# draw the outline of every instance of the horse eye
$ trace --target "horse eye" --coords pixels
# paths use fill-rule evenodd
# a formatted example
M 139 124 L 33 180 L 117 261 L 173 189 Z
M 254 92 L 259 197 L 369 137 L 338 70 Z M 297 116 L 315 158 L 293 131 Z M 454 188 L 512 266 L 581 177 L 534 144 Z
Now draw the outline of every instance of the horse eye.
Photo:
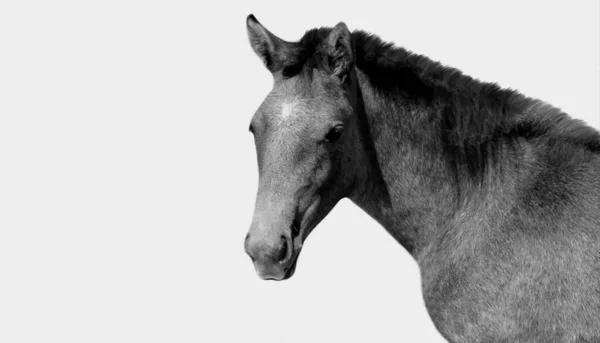
M 325 137 L 325 140 L 332 143 L 338 140 L 341 136 L 343 132 L 343 126 L 339 125 L 330 130 Z
M 250 124 L 249 129 L 250 132 L 254 134 L 254 129 L 252 125 L 253 124 Z

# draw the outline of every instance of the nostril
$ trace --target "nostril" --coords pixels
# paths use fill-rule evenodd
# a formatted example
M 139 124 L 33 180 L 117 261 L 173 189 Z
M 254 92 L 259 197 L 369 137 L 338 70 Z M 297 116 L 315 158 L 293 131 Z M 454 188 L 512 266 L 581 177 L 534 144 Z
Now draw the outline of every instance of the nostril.
M 283 262 L 286 260 L 288 251 L 288 247 L 287 240 L 285 237 L 286 236 L 281 236 L 282 246 L 279 253 L 278 260 L 279 262 Z
M 245 238 L 244 245 L 245 250 L 247 254 L 248 254 L 251 259 L 252 262 L 254 262 L 256 261 L 249 248 L 248 241 L 249 243 L 250 234 L 247 234 Z

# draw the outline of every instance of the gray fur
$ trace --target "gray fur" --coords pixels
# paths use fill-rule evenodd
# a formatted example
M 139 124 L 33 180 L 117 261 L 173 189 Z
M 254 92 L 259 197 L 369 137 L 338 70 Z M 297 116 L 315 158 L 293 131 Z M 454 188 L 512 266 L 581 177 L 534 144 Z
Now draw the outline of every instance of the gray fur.
M 291 276 L 304 239 L 341 198 L 347 197 L 381 224 L 412 255 L 420 267 L 423 293 L 427 309 L 438 330 L 449 342 L 600 342 L 600 134 L 548 104 L 466 77 L 459 72 L 380 41 L 374 48 L 362 32 L 349 33 L 345 25 L 309 31 L 298 44 L 278 40 L 276 45 L 285 46 L 285 54 L 269 51 L 273 37 L 250 15 L 248 28 L 253 48 L 273 73 L 276 85 L 252 120 L 256 141 L 260 178 L 256 211 L 246 248 L 266 278 L 283 279 Z M 285 100 L 295 96 L 302 104 L 291 121 L 282 120 L 276 116 Z M 393 72 L 416 80 L 399 80 L 391 86 L 376 73 L 390 64 Z M 332 144 L 322 139 L 334 123 L 343 123 L 344 134 Z M 472 118 L 462 127 L 454 121 L 450 137 L 444 124 L 448 120 Z M 291 256 L 276 264 L 273 252 L 284 251 Z M 278 242 L 280 237 L 292 243 L 286 251 Z

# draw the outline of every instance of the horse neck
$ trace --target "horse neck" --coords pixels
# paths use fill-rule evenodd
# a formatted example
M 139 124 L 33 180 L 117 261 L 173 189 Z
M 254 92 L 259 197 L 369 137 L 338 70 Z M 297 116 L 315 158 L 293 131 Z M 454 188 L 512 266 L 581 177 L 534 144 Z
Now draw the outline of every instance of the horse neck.
M 359 99 L 357 109 L 361 130 L 362 148 L 363 157 L 359 160 L 367 168 L 358 168 L 357 185 L 350 199 L 381 224 L 415 258 L 439 232 L 439 228 L 449 227 L 455 218 L 477 197 L 481 198 L 483 191 L 480 185 L 462 180 L 457 180 L 444 156 L 443 146 L 436 140 L 439 135 L 433 126 L 418 118 L 427 118 L 435 109 L 423 103 L 418 104 L 400 100 L 392 100 L 397 98 L 383 95 L 375 90 L 361 71 L 357 70 Z M 484 180 L 489 174 L 481 176 Z

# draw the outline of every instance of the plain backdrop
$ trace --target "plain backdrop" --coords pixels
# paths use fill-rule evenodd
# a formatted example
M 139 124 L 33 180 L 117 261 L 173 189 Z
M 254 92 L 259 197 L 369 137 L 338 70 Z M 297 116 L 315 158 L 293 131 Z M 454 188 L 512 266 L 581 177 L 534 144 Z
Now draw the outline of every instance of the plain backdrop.
M 600 8 L 597 1 L 539 2 L 505 1 L 500 2 L 332 1 L 271 2 L 128 1 L 1 1 L 0 6 L 0 342 L 443 342 L 425 311 L 416 262 L 381 227 L 347 200 L 342 201 L 308 238 L 294 277 L 284 282 L 260 281 L 242 247 L 251 220 L 257 183 L 255 151 L 248 127 L 251 116 L 272 87 L 272 78 L 248 45 L 244 18 L 252 12 L 270 30 L 286 40 L 298 40 L 307 29 L 344 22 L 352 29 L 363 29 L 481 79 L 520 90 L 527 95 L 544 100 L 599 128 L 600 58 Z

